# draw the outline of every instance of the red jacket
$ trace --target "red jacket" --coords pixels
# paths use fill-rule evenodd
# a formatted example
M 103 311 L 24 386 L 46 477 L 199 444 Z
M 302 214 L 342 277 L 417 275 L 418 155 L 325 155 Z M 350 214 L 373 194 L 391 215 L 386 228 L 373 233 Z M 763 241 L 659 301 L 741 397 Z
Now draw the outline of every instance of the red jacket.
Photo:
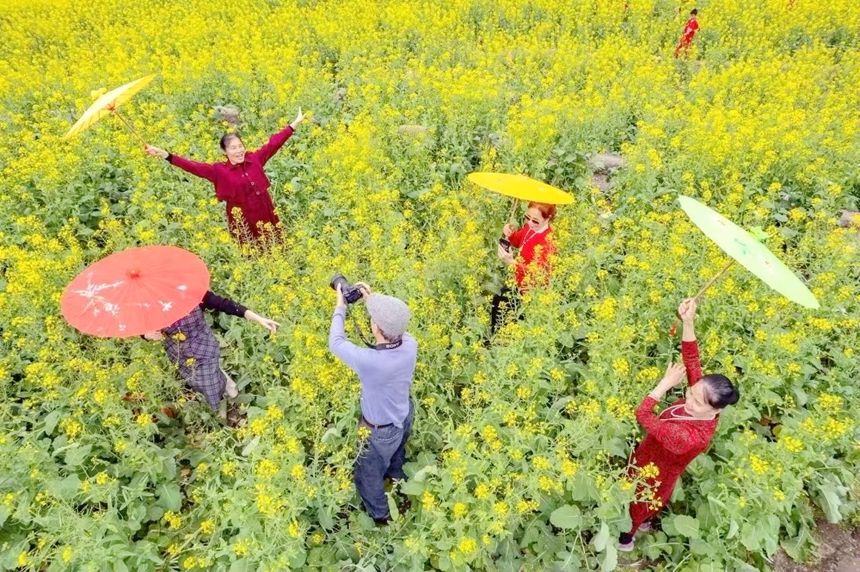
M 272 136 L 266 144 L 256 151 L 246 152 L 243 164 L 232 164 L 227 161 L 212 164 L 192 161 L 177 155 L 170 155 L 168 159 L 170 163 L 196 176 L 207 179 L 214 184 L 216 197 L 221 201 L 225 201 L 229 228 L 232 234 L 241 236 L 242 224 L 233 215 L 233 208 L 239 208 L 253 238 L 259 238 L 261 234 L 260 225 L 270 223 L 274 228 L 279 222 L 269 190 L 270 182 L 263 169 L 264 165 L 284 144 L 290 138 L 294 131 L 290 125 Z
M 555 252 L 555 246 L 551 236 L 552 230 L 549 226 L 543 233 L 535 233 L 526 224 L 508 237 L 509 242 L 520 250 L 515 267 L 515 278 L 520 291 L 526 291 L 530 285 L 545 284 L 551 272 L 550 256 Z

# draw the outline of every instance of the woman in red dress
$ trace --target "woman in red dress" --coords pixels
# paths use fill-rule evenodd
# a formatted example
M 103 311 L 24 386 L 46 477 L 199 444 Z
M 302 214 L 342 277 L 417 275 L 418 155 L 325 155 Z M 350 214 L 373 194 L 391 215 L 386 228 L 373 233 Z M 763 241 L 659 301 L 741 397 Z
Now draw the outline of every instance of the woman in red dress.
M 694 8 L 690 13 L 690 17 L 685 25 L 682 35 L 676 48 L 674 54 L 675 58 L 678 58 L 681 50 L 684 50 L 685 54 L 686 54 L 699 28 L 699 24 L 697 18 L 698 10 Z
M 631 459 L 632 465 L 640 469 L 650 465 L 645 484 L 653 495 L 648 499 L 632 503 L 630 507 L 632 526 L 630 531 L 619 536 L 619 550 L 628 551 L 633 549 L 633 539 L 637 530 L 650 530 L 650 520 L 668 504 L 678 479 L 690 462 L 707 449 L 717 426 L 722 409 L 739 401 L 739 390 L 722 374 L 702 374 L 694 327 L 697 303 L 695 299 L 686 299 L 680 305 L 678 311 L 683 323 L 682 346 L 683 365 L 673 364 L 669 366 L 664 377 L 636 409 L 636 418 L 646 431 L 645 439 L 636 447 Z M 668 391 L 682 383 L 685 369 L 689 384 L 684 398 L 676 401 L 658 415 L 653 411 Z M 639 493 L 646 492 L 644 487 Z
M 556 216 L 556 206 L 537 202 L 529 202 L 525 217 L 525 224 L 517 230 L 511 223 L 504 225 L 503 234 L 509 246 L 498 245 L 497 250 L 499 258 L 506 264 L 515 266 L 515 277 L 518 293 L 523 293 L 533 286 L 546 284 L 551 272 L 550 257 L 555 251 L 550 223 Z M 501 292 L 494 296 L 491 311 L 491 334 L 501 325 L 503 318 L 503 306 L 511 307 L 515 304 L 516 296 L 509 287 L 503 287 Z M 519 250 L 519 256 L 515 256 L 511 249 L 511 245 Z
M 193 161 L 147 144 L 145 149 L 148 154 L 167 160 L 170 164 L 213 183 L 216 197 L 225 202 L 229 231 L 242 242 L 247 238 L 257 241 L 264 237 L 265 231 L 270 228 L 269 233 L 277 233 L 279 221 L 269 192 L 270 182 L 263 169 L 268 160 L 276 153 L 293 134 L 295 130 L 305 118 L 300 109 L 298 114 L 291 124 L 272 136 L 266 144 L 256 151 L 247 151 L 239 135 L 234 133 L 225 134 L 220 141 L 220 146 L 225 156 L 225 161 L 212 164 Z M 234 208 L 242 212 L 238 220 L 233 212 Z

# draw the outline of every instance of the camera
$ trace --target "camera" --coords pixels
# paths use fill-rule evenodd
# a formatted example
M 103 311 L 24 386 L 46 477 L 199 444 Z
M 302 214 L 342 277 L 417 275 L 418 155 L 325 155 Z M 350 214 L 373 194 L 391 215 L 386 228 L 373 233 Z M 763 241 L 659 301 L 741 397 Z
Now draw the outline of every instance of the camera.
M 511 250 L 511 246 L 512 246 L 509 240 L 503 237 L 499 239 L 498 243 L 506 252 L 510 252 Z
M 337 290 L 337 286 L 340 285 L 343 296 L 347 304 L 353 304 L 362 298 L 362 293 L 359 287 L 351 284 L 349 282 L 341 273 L 336 273 L 332 278 L 330 282 L 330 286 L 332 289 Z

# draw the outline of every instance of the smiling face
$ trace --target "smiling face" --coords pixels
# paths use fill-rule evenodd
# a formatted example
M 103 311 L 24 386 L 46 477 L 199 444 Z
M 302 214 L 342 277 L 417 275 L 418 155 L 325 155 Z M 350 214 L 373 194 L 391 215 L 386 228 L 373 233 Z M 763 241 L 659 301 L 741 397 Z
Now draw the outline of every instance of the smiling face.
M 227 138 L 224 142 L 223 150 L 231 164 L 238 164 L 243 162 L 245 158 L 245 148 L 240 138 L 234 135 Z
M 686 401 L 684 407 L 689 415 L 696 417 L 709 418 L 715 416 L 720 410 L 711 405 L 709 400 L 710 399 L 708 383 L 703 381 L 692 386 L 688 387 L 685 393 Z

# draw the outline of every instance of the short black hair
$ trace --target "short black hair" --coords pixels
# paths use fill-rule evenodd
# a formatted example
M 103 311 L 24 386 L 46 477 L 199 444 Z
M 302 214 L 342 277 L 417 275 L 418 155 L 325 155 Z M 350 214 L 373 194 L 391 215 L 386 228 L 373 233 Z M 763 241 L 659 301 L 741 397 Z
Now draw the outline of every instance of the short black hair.
M 708 400 L 711 406 L 718 409 L 722 409 L 729 405 L 733 405 L 739 401 L 740 393 L 737 387 L 727 378 L 721 374 L 709 374 L 702 377 L 701 381 L 707 384 L 709 389 Z
M 222 136 L 219 143 L 221 149 L 226 151 L 226 146 L 231 139 L 234 138 L 241 140 L 240 134 L 233 132 L 235 133 L 227 133 Z
M 698 10 L 699 9 L 695 8 L 691 10 L 690 14 L 692 15 L 696 15 L 698 14 Z

